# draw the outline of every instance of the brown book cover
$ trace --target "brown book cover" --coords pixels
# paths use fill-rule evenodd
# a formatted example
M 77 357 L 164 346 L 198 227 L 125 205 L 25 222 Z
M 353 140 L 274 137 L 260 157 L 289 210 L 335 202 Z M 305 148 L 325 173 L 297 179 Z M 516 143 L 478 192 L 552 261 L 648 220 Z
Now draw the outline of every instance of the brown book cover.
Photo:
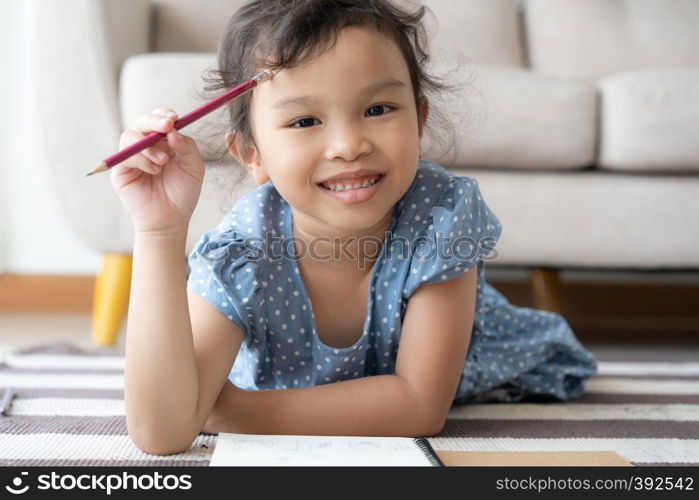
M 457 451 L 435 450 L 445 466 L 633 466 L 629 462 L 614 451 L 553 451 L 547 452 L 511 451 Z

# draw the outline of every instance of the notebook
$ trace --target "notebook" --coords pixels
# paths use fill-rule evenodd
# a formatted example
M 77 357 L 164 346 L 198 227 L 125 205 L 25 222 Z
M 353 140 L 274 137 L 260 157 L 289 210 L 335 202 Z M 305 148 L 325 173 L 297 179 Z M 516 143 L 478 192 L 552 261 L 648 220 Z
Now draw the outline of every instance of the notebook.
M 396 437 L 322 436 L 292 435 L 267 435 L 220 433 L 209 466 L 444 466 L 426 438 Z

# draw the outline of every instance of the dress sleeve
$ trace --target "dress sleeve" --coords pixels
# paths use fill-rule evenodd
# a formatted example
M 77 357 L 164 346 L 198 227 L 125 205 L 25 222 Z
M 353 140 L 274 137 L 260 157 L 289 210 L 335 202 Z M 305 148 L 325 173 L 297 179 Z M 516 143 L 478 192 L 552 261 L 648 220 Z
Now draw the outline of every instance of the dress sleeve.
M 187 281 L 187 287 L 203 298 L 229 319 L 240 327 L 244 334 L 244 342 L 250 343 L 254 337 L 255 328 L 253 308 L 255 303 L 254 296 L 258 289 L 256 276 L 259 259 L 257 249 L 233 229 L 221 230 L 220 226 L 203 234 L 194 247 L 187 259 L 189 270 Z
M 498 219 L 488 206 L 482 197 L 477 181 L 467 177 L 455 177 L 453 181 L 442 191 L 438 200 L 427 212 L 427 226 L 414 243 L 409 270 L 403 292 L 406 299 L 422 284 L 437 283 L 454 279 L 464 274 L 491 252 L 500 236 L 502 228 Z

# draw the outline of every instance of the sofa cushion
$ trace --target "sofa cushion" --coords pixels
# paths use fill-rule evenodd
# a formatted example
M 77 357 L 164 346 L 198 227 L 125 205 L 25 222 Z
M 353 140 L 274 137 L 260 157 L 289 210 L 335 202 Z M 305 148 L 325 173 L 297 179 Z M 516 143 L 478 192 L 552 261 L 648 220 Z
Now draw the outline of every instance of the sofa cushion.
M 412 12 L 419 4 L 424 4 L 437 16 L 426 15 L 424 20 L 429 36 L 434 38 L 435 50 L 461 50 L 469 60 L 498 64 L 523 66 L 523 51 L 517 5 L 517 0 L 461 0 L 457 1 L 437 0 L 416 1 L 412 0 L 391 0 L 396 4 Z M 182 51 L 215 52 L 227 21 L 245 1 L 239 0 L 153 0 L 155 8 L 154 39 L 154 50 L 160 52 L 177 52 Z
M 148 113 L 161 106 L 169 107 L 177 112 L 180 117 L 192 111 L 206 102 L 199 94 L 203 87 L 202 74 L 205 70 L 216 66 L 216 58 L 214 53 L 146 53 L 130 57 L 125 61 L 120 75 L 119 94 L 119 104 L 122 123 L 122 128 L 131 128 L 139 115 Z M 226 107 L 224 106 L 182 129 L 182 133 L 195 139 L 204 159 L 210 161 L 223 161 L 227 155 L 225 145 Z
M 427 0 L 422 3 L 430 9 L 434 15 L 426 15 L 424 19 L 430 42 L 430 53 L 439 55 L 459 54 L 473 62 L 522 67 L 524 63 L 524 52 L 517 0 L 461 0 L 457 1 Z M 406 0 L 397 3 L 411 5 Z
M 544 76 L 524 69 L 487 65 L 469 66 L 454 71 L 452 63 L 436 62 L 431 68 L 439 75 L 449 75 L 449 81 L 461 83 L 460 91 L 444 94 L 444 101 L 438 100 L 435 104 L 446 112 L 448 119 L 455 125 L 457 151 L 453 158 L 443 155 L 445 148 L 437 148 L 429 138 L 423 139 L 423 151 L 426 157 L 451 165 L 479 167 L 501 167 L 523 169 L 577 169 L 594 163 L 597 106 L 595 86 L 585 81 Z
M 488 266 L 548 266 L 572 269 L 579 268 L 630 270 L 699 269 L 699 232 L 692 229 L 699 227 L 699 176 L 692 174 L 639 175 L 635 173 L 602 171 L 536 172 L 531 171 L 521 172 L 486 169 L 459 169 L 450 169 L 458 175 L 465 175 L 476 179 L 485 200 L 503 225 L 502 235 L 495 249 L 497 254 Z
M 227 21 L 241 5 L 248 2 L 241 0 L 151 0 L 154 7 L 153 41 L 154 45 L 153 50 L 159 52 L 215 52 Z
M 696 134 L 699 129 L 699 68 L 693 69 L 657 70 L 623 73 L 600 80 L 601 107 L 600 148 L 599 167 L 609 169 L 648 171 L 699 171 L 699 139 Z
M 555 75 L 595 79 L 620 71 L 656 68 L 699 67 L 699 3 L 695 0 L 525 0 L 525 28 L 531 66 L 539 71 Z

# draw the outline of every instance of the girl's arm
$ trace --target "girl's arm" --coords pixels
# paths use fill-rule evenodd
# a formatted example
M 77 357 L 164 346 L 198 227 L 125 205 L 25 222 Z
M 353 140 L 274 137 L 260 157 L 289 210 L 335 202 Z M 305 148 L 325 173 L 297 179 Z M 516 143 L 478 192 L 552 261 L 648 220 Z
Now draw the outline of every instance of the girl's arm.
M 443 429 L 463 371 L 471 338 L 477 294 L 478 266 L 474 266 L 462 276 L 446 282 L 421 285 L 409 298 L 396 361 L 396 374 L 407 380 L 420 401 L 419 407 L 433 423 L 436 435 Z
M 197 296 L 188 298 L 186 288 L 186 238 L 191 217 L 199 199 L 205 174 L 205 163 L 194 140 L 181 134 L 174 126 L 178 115 L 166 106 L 137 117 L 132 128 L 125 130 L 118 141 L 120 150 L 132 145 L 155 130 L 167 135 L 165 139 L 111 168 L 110 179 L 113 187 L 131 218 L 135 229 L 131 291 L 127 327 L 125 370 L 125 403 L 128 432 L 133 442 L 144 451 L 155 454 L 168 454 L 186 449 L 196 437 L 222 388 L 239 347 L 242 332 L 220 312 Z
M 432 431 L 431 422 L 424 422 L 418 417 L 417 402 L 409 385 L 403 378 L 392 375 L 380 375 L 309 387 L 277 390 L 259 390 L 251 391 L 240 389 L 229 382 L 225 385 L 203 430 L 209 433 L 223 432 L 261 434 L 385 436 L 424 436 Z
M 399 436 L 421 436 L 438 434 L 443 427 L 454 397 L 463 368 L 470 340 L 476 299 L 477 265 L 461 277 L 442 283 L 422 285 L 411 297 L 408 304 L 397 357 L 396 374 L 375 376 L 310 387 L 280 390 L 246 391 L 229 384 L 225 386 L 205 427 L 208 432 L 224 432 L 270 434 Z
M 214 404 L 237 354 L 242 337 L 242 331 L 213 307 L 191 292 L 188 300 L 186 286 L 185 231 L 150 234 L 136 232 L 134 245 L 131 293 L 129 306 L 125 356 L 125 401 L 128 432 L 134 443 L 144 452 L 161 455 L 179 452 L 188 448 L 201 429 Z

